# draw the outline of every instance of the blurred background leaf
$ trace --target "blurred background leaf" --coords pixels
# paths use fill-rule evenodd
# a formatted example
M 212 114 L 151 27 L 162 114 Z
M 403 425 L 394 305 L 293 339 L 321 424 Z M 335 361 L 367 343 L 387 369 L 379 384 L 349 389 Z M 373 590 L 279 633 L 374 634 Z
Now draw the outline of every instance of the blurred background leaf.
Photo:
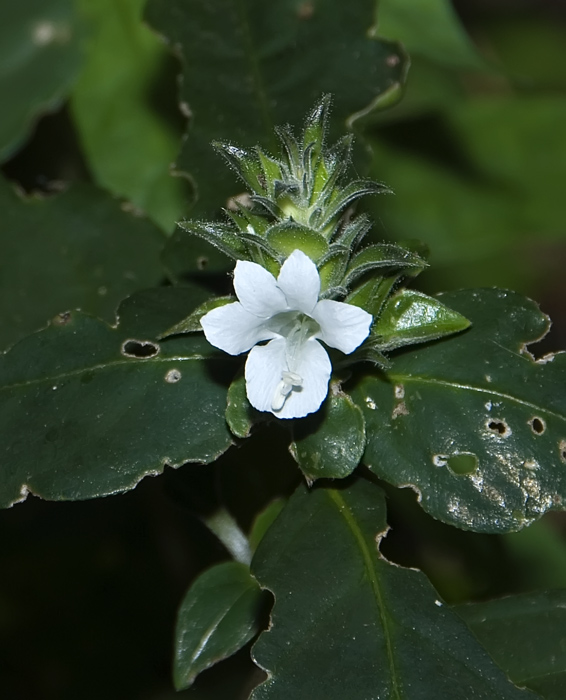
M 365 203 L 378 222 L 375 236 L 399 240 L 417 237 L 431 247 L 431 269 L 418 282 L 428 291 L 466 286 L 493 285 L 514 288 L 542 301 L 543 308 L 553 314 L 559 327 L 554 343 L 566 343 L 566 320 L 563 305 L 556 302 L 566 291 L 560 269 L 566 257 L 566 228 L 559 192 L 564 176 L 566 133 L 564 11 L 551 2 L 492 3 L 459 1 L 454 3 L 469 35 L 464 32 L 455 14 L 443 2 L 422 2 L 412 16 L 434 9 L 452 18 L 451 41 L 460 36 L 461 44 L 441 56 L 436 48 L 445 44 L 432 41 L 433 31 L 423 31 L 416 41 L 409 28 L 390 10 L 388 1 L 378 5 L 387 38 L 404 40 L 412 58 L 404 100 L 382 114 L 370 137 L 374 155 L 370 172 L 394 189 L 396 196 Z M 470 36 L 485 59 L 474 62 Z
M 198 198 L 193 215 L 204 216 L 216 215 L 227 199 L 240 193 L 244 188 L 213 152 L 209 142 L 219 138 L 248 148 L 258 143 L 269 151 L 277 148 L 273 127 L 287 123 L 299 128 L 304 116 L 323 93 L 331 93 L 334 101 L 330 129 L 332 139 L 343 134 L 346 120 L 353 112 L 372 111 L 386 94 L 399 98 L 406 69 L 406 57 L 396 44 L 376 39 L 373 30 L 374 0 L 354 0 L 347 5 L 326 0 L 318 2 L 287 0 L 269 4 L 256 0 L 234 3 L 229 0 L 219 0 L 212 4 L 203 0 L 150 0 L 145 13 L 151 25 L 162 33 L 182 61 L 184 76 L 181 94 L 185 112 L 191 115 L 189 133 L 177 166 L 189 173 L 196 185 Z
M 163 236 L 153 224 L 122 209 L 119 203 L 103 191 L 87 183 L 77 183 L 68 191 L 49 197 L 23 197 L 4 179 L 0 177 L 0 244 L 3 252 L 0 258 L 0 347 L 4 348 L 30 333 L 44 326 L 55 314 L 79 308 L 113 322 L 118 304 L 125 296 L 141 288 L 158 284 L 163 276 L 159 260 L 159 252 L 163 244 Z
M 380 0 L 377 4 L 377 32 L 380 37 L 402 42 L 411 56 L 421 56 L 434 63 L 446 65 L 450 68 L 475 69 L 485 68 L 484 61 L 480 55 L 462 24 L 450 0 Z
M 564 696 L 564 684 L 566 680 L 566 641 L 564 635 L 564 627 L 566 623 L 566 591 L 554 591 L 510 597 L 482 603 L 458 606 L 454 610 L 461 615 L 498 665 L 504 670 L 515 683 L 529 688 L 540 694 L 546 700 L 562 700 Z
M 95 181 L 112 192 L 131 201 L 133 205 L 143 211 L 167 233 L 172 232 L 175 223 L 187 210 L 191 195 L 190 185 L 184 177 L 174 177 L 171 168 L 179 150 L 185 121 L 177 106 L 176 62 L 159 39 L 141 20 L 145 0 L 76 0 L 85 25 L 90 29 L 85 52 L 86 62 L 74 87 L 71 98 L 71 107 L 77 130 Z
M 0 161 L 6 160 L 27 137 L 35 121 L 43 112 L 55 109 L 68 92 L 82 64 L 81 47 L 84 26 L 80 21 L 73 0 L 23 0 L 16 2 L 4 2 L 0 4 L 0 104 Z

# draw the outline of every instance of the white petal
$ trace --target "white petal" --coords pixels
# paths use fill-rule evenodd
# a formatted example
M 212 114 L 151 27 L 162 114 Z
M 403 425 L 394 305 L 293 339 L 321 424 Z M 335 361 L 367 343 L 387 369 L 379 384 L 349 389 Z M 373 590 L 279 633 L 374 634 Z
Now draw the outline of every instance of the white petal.
M 305 342 L 298 364 L 294 371 L 302 378 L 303 382 L 301 389 L 294 388 L 288 396 L 281 410 L 275 412 L 272 407 L 276 391 L 281 380 L 283 371 L 287 371 L 285 347 L 285 339 L 278 338 L 263 346 L 254 347 L 248 357 L 245 370 L 247 395 L 251 404 L 260 411 L 269 411 L 279 418 L 287 419 L 303 417 L 319 409 L 328 392 L 328 384 L 331 373 L 331 364 L 325 349 L 313 338 Z
M 200 322 L 209 343 L 232 355 L 237 355 L 248 350 L 258 342 L 276 337 L 275 333 L 265 328 L 265 320 L 258 317 L 246 311 L 238 301 L 212 310 L 203 316 Z
M 284 338 L 276 338 L 264 346 L 257 346 L 252 349 L 247 359 L 245 368 L 246 388 L 248 399 L 255 408 L 261 411 L 272 411 L 272 404 L 275 393 L 282 377 L 282 372 L 287 369 L 285 348 L 286 342 Z
M 238 299 L 246 311 L 264 319 L 286 310 L 287 306 L 284 294 L 279 288 L 273 275 L 260 265 L 249 261 L 237 261 L 234 273 L 234 286 Z
M 284 262 L 277 280 L 277 285 L 284 293 L 290 309 L 301 311 L 309 316 L 317 303 L 320 289 L 320 278 L 315 263 L 304 253 L 297 249 Z
M 356 306 L 331 300 L 321 300 L 311 315 L 319 324 L 322 330 L 315 336 L 321 339 L 328 345 L 338 349 L 346 354 L 353 352 L 363 341 L 368 336 L 373 317 L 366 311 Z

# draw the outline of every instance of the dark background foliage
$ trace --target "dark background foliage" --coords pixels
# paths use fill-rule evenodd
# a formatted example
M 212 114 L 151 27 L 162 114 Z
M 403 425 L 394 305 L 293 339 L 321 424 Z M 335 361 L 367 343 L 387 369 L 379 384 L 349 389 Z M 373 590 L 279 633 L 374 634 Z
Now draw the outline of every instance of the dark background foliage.
M 422 276 L 421 288 L 430 293 L 467 286 L 496 285 L 516 289 L 539 301 L 556 325 L 539 352 L 566 347 L 566 228 L 563 189 L 566 178 L 566 74 L 564 70 L 566 10 L 560 0 L 461 0 L 454 7 L 478 49 L 478 55 L 458 27 L 429 26 L 427 32 L 398 21 L 383 2 L 383 36 L 402 40 L 412 59 L 405 98 L 366 124 L 358 168 L 391 186 L 397 195 L 365 203 L 377 221 L 377 240 L 422 239 L 432 250 L 430 270 Z M 72 27 L 72 42 L 61 37 L 61 52 L 21 74 L 17 82 L 0 81 L 3 105 L 15 104 L 12 122 L 0 123 L 4 179 L 35 200 L 24 202 L 3 182 L 0 237 L 12 260 L 2 271 L 2 341 L 5 348 L 55 314 L 78 305 L 111 321 L 118 301 L 132 291 L 166 280 L 156 253 L 179 218 L 189 211 L 194 192 L 189 178 L 169 176 L 168 165 L 177 157 L 186 125 L 187 105 L 177 106 L 179 62 L 140 21 L 142 2 L 58 2 L 49 3 L 64 27 Z M 34 498 L 0 513 L 0 674 L 3 697 L 12 700 L 87 700 L 91 698 L 158 700 L 175 697 L 170 678 L 175 611 L 188 584 L 200 570 L 228 555 L 198 519 L 221 496 L 247 529 L 250 515 L 276 495 L 289 493 L 299 478 L 281 435 L 276 431 L 226 454 L 213 466 L 190 465 L 147 479 L 127 494 L 83 502 L 51 503 Z M 420 509 L 411 490 L 388 489 L 391 531 L 381 549 L 394 562 L 423 569 L 445 600 L 455 603 L 544 588 L 566 587 L 566 519 L 554 513 L 519 534 L 492 536 L 461 532 L 433 520 Z M 244 651 L 201 676 L 185 696 L 194 699 L 242 699 L 261 676 Z M 27 1 L 0 7 L 0 33 L 21 24 L 21 16 L 41 21 L 41 3 Z M 162 0 L 151 5 L 149 17 L 156 26 L 165 10 L 184 5 L 181 0 Z M 112 246 L 136 236 L 136 250 L 126 264 Z M 15 34 L 0 55 L 0 67 L 11 65 Z M 94 260 L 86 243 L 90 238 L 108 254 Z M 105 236 L 89 232 L 92 221 L 100 220 Z M 187 66 L 207 81 L 207 67 Z M 53 245 L 72 251 L 65 257 L 54 256 Z M 186 77 L 183 99 L 191 103 L 190 83 Z M 205 138 L 225 138 L 220 126 Z M 178 167 L 190 167 L 185 150 Z M 213 93 L 197 95 L 205 105 Z M 341 37 L 324 36 L 330 45 Z

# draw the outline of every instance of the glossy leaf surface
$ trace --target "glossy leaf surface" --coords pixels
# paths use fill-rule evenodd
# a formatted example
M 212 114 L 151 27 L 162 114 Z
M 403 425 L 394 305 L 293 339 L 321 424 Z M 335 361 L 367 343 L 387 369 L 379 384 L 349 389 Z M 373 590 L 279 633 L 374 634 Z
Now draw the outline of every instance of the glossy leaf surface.
M 431 340 L 466 329 L 470 324 L 466 318 L 437 300 L 417 291 L 403 288 L 387 301 L 383 307 L 379 318 L 372 331 L 372 336 L 378 338 L 379 348 L 384 351 L 405 345 L 419 343 Z
M 259 585 L 251 575 L 246 565 L 231 561 L 214 566 L 199 576 L 191 585 L 180 606 L 175 633 L 174 682 L 177 691 L 189 687 L 200 672 L 239 650 L 258 632 L 263 595 Z
M 481 643 L 485 647 L 496 662 L 510 677 L 514 682 L 525 685 L 539 693 L 546 700 L 563 700 L 566 684 L 566 640 L 564 632 L 566 625 L 566 592 L 562 590 L 525 594 L 486 602 L 458 606 L 454 609 L 467 623 Z
M 349 475 L 359 464 L 365 448 L 365 425 L 362 410 L 351 401 L 350 397 L 331 386 L 328 398 L 317 414 L 295 422 L 293 429 L 294 440 L 291 447 L 291 451 L 301 470 L 310 481 L 320 478 L 343 478 Z
M 186 461 L 210 462 L 227 449 L 231 441 L 224 419 L 227 383 L 220 370 L 222 366 L 213 359 L 215 354 L 202 336 L 176 338 L 157 343 L 154 338 L 199 299 L 196 289 L 164 288 L 141 293 L 125 301 L 119 309 L 120 324 L 117 328 L 76 311 L 56 317 L 48 328 L 22 340 L 0 359 L 0 431 L 2 446 L 0 505 L 5 508 L 30 492 L 49 500 L 73 500 L 97 497 L 131 489 L 146 475 L 161 473 L 165 465 L 178 466 Z
M 170 167 L 180 148 L 182 129 L 180 112 L 177 126 L 167 111 L 176 109 L 175 86 L 172 79 L 168 93 L 159 84 L 167 76 L 168 54 L 162 43 L 141 21 L 144 0 L 79 0 L 77 4 L 84 20 L 91 29 L 85 52 L 86 63 L 73 90 L 71 105 L 76 126 L 92 172 L 98 183 L 119 196 L 127 198 L 138 208 L 144 211 L 167 232 L 172 232 L 176 221 L 185 213 L 191 198 L 190 186 L 186 179 L 172 176 Z
M 365 461 L 376 475 L 398 486 L 411 485 L 421 493 L 423 507 L 434 517 L 462 528 L 485 532 L 502 532 L 521 529 L 551 508 L 561 509 L 566 498 L 566 395 L 556 388 L 566 386 L 566 353 L 536 362 L 525 350 L 525 344 L 540 338 L 548 329 L 548 320 L 532 301 L 511 292 L 488 289 L 442 294 L 441 301 L 471 320 L 472 327 L 464 333 L 392 356 L 393 366 L 386 374 L 363 380 L 353 393 L 356 402 L 364 409 L 368 439 Z
M 4 2 L 0 4 L 0 98 L 2 106 L 0 113 L 0 161 L 7 159 L 21 143 L 32 128 L 34 120 L 43 112 L 53 109 L 66 94 L 78 72 L 81 64 L 81 30 L 73 0 L 27 0 L 23 2 Z
M 285 506 L 286 500 L 282 498 L 277 498 L 267 505 L 256 517 L 249 535 L 249 541 L 252 551 L 256 551 L 255 550 L 266 533 L 273 524 Z
M 231 431 L 234 435 L 240 438 L 245 438 L 249 436 L 253 425 L 254 410 L 247 398 L 245 377 L 242 371 L 235 378 L 232 382 L 228 390 L 226 412 L 226 420 Z
M 506 700 L 537 697 L 514 687 L 498 669 L 459 618 L 444 606 L 423 573 L 392 565 L 379 555 L 377 541 L 386 531 L 384 494 L 377 486 L 360 480 L 342 489 L 300 487 L 262 539 L 252 562 L 252 573 L 275 597 L 270 629 L 262 634 L 253 648 L 254 659 L 268 674 L 268 679 L 251 693 L 254 700 L 326 698 L 330 700 L 366 700 L 373 697 L 382 700 L 437 700 L 444 697 L 453 700 Z
M 275 3 L 246 0 L 236 3 L 231 0 L 219 0 L 212 4 L 204 0 L 150 0 L 146 13 L 150 23 L 166 37 L 186 66 L 181 99 L 191 108 L 192 120 L 188 140 L 179 163 L 196 181 L 199 200 L 197 207 L 200 214 L 211 216 L 232 197 L 247 187 L 236 182 L 215 157 L 209 143 L 218 138 L 247 148 L 259 143 L 268 150 L 276 150 L 273 126 L 287 123 L 298 124 L 311 106 L 325 92 L 335 96 L 331 125 L 333 136 L 343 133 L 345 121 L 352 114 L 373 109 L 385 94 L 400 93 L 406 68 L 406 58 L 397 45 L 376 39 L 372 33 L 374 3 L 370 0 L 355 0 L 347 5 L 324 0 L 315 4 L 285 0 Z
M 90 185 L 76 184 L 68 191 L 45 199 L 21 198 L 6 181 L 0 179 L 0 245 L 2 252 L 0 259 L 0 276 L 3 284 L 0 299 L 0 347 L 5 347 L 42 326 L 55 314 L 77 308 L 113 321 L 118 303 L 134 291 L 157 284 L 164 276 L 158 259 L 163 239 L 158 229 L 149 222 L 123 211 L 118 202 L 102 191 Z

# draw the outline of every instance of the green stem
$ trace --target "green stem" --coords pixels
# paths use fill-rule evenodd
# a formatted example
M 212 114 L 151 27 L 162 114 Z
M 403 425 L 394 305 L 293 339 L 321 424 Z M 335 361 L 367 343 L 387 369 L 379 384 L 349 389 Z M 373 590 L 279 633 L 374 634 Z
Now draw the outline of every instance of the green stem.
M 247 538 L 231 515 L 224 508 L 220 508 L 211 515 L 202 518 L 204 523 L 218 538 L 236 561 L 243 563 L 249 566 L 251 562 L 252 555 L 250 546 Z

